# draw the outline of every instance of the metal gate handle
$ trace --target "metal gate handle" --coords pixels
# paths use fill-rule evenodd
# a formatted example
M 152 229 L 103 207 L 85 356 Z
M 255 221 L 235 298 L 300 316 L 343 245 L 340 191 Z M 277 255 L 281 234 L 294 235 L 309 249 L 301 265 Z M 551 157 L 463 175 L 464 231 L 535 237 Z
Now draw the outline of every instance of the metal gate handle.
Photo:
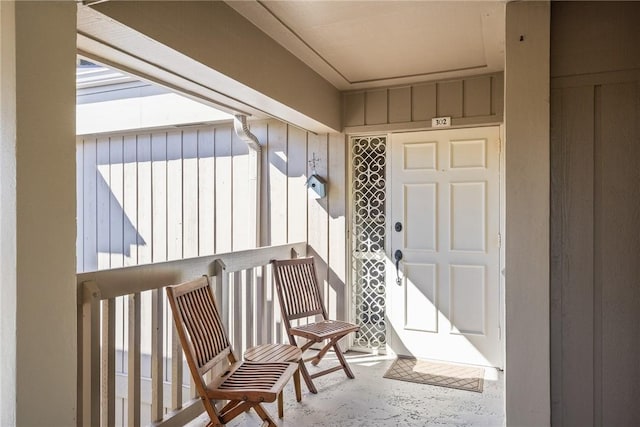
M 399 265 L 399 264 L 403 257 L 403 255 L 402 251 L 398 249 L 394 253 L 396 272 L 397 276 L 396 280 L 396 284 L 400 286 L 402 285 L 402 281 L 400 276 Z

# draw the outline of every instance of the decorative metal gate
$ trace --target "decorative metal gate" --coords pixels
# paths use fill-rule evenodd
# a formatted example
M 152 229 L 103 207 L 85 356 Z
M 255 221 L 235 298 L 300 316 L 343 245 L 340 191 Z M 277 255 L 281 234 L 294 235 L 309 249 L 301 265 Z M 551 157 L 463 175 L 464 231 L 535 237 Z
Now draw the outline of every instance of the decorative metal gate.
M 352 175 L 352 184 L 351 247 L 353 295 L 356 309 L 356 322 L 362 327 L 356 336 L 355 346 L 375 350 L 380 349 L 384 350 L 386 343 L 385 302 L 385 256 L 386 214 L 386 159 L 387 137 L 374 136 L 376 137 L 351 137 Z

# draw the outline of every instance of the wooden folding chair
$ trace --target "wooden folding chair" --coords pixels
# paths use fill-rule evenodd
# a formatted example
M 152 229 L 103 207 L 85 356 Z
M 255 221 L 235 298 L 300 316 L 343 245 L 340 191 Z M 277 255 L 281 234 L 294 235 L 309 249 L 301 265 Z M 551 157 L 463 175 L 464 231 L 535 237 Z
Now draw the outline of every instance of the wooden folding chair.
M 284 260 L 272 260 L 275 281 L 284 323 L 291 344 L 300 347 L 303 354 L 315 343 L 326 343 L 315 356 L 300 360 L 300 370 L 309 390 L 313 393 L 318 393 L 312 379 L 342 369 L 349 378 L 355 378 L 338 345 L 338 341 L 349 333 L 359 331 L 359 326 L 351 323 L 329 319 L 322 301 L 313 257 Z M 310 375 L 304 362 L 311 361 L 315 367 L 331 348 L 333 348 L 340 364 Z M 297 326 L 292 326 L 291 322 L 298 319 L 307 319 L 310 323 Z M 296 342 L 296 337 L 309 340 L 301 346 Z
M 298 364 L 285 362 L 244 362 L 236 360 L 216 306 L 213 294 L 207 278 L 204 277 L 178 285 L 167 287 L 167 294 L 180 340 L 198 393 L 210 418 L 209 426 L 222 426 L 240 414 L 253 408 L 263 421 L 263 425 L 274 427 L 277 425 L 260 403 L 265 402 L 273 402 L 281 393 L 284 386 L 298 368 Z M 215 400 L 229 400 L 219 411 L 215 404 Z M 209 373 L 211 380 L 204 377 Z

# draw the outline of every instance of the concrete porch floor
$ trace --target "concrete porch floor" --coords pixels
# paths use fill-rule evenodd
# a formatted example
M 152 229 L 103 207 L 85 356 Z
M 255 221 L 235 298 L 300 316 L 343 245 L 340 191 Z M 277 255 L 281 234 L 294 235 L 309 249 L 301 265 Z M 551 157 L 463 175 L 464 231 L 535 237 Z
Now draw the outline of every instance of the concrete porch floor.
M 309 393 L 303 380 L 302 385 L 303 394 L 301 403 L 296 402 L 292 382 L 285 389 L 284 419 L 277 419 L 277 408 L 275 403 L 265 404 L 267 410 L 281 427 L 329 426 L 336 427 L 375 426 L 479 426 L 498 427 L 504 425 L 504 399 L 503 372 L 486 367 L 483 392 L 479 393 L 382 378 L 394 359 L 390 356 L 380 356 L 349 352 L 346 355 L 356 379 L 349 379 L 340 371 L 318 378 L 314 382 L 318 390 L 316 395 Z M 227 425 L 233 427 L 254 427 L 260 425 L 260 421 L 254 411 L 242 414 Z M 320 364 L 320 368 L 336 363 L 334 354 L 328 354 Z M 198 427 L 207 425 L 208 417 L 204 414 L 189 425 Z

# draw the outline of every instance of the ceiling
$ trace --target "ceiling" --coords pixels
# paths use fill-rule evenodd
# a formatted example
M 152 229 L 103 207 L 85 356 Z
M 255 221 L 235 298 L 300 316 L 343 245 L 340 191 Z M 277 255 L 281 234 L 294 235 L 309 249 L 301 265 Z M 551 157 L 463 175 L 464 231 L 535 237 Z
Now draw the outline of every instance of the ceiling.
M 489 73 L 504 70 L 505 1 L 259 1 L 227 1 L 234 9 L 283 46 L 340 90 L 353 90 L 452 78 Z

